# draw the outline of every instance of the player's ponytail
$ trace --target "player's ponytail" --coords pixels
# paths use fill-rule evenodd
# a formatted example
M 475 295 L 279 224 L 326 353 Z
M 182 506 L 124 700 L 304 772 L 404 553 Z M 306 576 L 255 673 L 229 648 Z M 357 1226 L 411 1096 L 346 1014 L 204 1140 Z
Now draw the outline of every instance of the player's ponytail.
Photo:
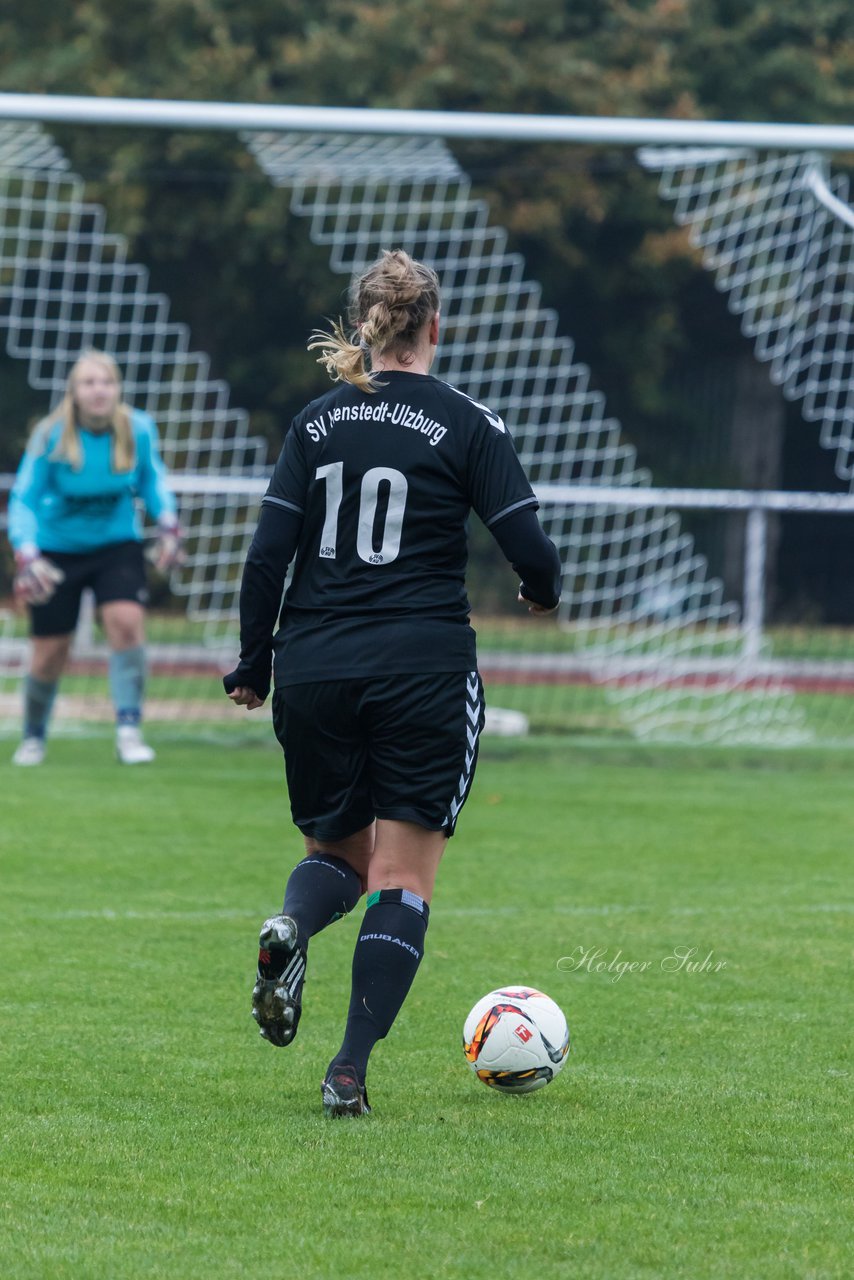
M 368 344 L 357 339 L 352 341 L 345 334 L 340 318 L 337 322 L 333 322 L 331 334 L 321 330 L 313 331 L 308 346 L 308 350 L 319 350 L 323 353 L 318 358 L 318 363 L 323 364 L 333 381 L 345 381 L 368 393 L 375 390 L 374 376 L 368 371 L 365 361 L 369 350 Z
M 332 334 L 321 331 L 312 332 L 309 349 L 322 351 L 317 361 L 323 364 L 334 381 L 346 381 L 370 393 L 382 384 L 366 365 L 370 355 L 393 354 L 403 365 L 409 361 L 423 326 L 439 311 L 439 282 L 436 273 L 401 250 L 385 251 L 378 261 L 353 282 L 350 291 L 349 319 L 354 330 L 353 337 L 347 338 L 340 320 L 332 326 Z

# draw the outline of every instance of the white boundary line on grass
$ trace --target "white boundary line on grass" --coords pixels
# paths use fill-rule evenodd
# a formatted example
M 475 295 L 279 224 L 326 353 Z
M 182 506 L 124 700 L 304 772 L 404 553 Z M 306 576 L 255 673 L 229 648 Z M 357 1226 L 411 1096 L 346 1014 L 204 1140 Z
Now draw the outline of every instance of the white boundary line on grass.
M 226 909 L 187 911 L 100 908 L 96 909 L 71 909 L 51 912 L 51 919 L 63 921 L 86 920 L 102 920 L 106 922 L 121 920 L 196 922 L 227 920 L 255 920 L 263 916 L 264 910 Z M 642 904 L 617 905 L 605 904 L 600 906 L 557 906 L 541 911 L 542 915 L 577 916 L 637 915 L 653 911 L 662 917 L 694 917 L 723 913 L 729 916 L 763 914 L 766 908 L 743 907 L 736 910 L 731 905 L 663 908 Z M 473 918 L 508 917 L 518 915 L 518 907 L 450 907 L 440 908 L 440 918 Z M 776 905 L 771 910 L 783 910 L 792 914 L 854 914 L 854 902 Z

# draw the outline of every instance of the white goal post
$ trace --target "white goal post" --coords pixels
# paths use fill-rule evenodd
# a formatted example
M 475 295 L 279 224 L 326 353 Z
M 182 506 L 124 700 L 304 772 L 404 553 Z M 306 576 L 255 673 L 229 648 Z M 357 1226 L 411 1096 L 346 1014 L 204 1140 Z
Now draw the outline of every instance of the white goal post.
M 640 147 L 639 163 L 661 175 L 663 196 L 677 200 L 676 217 L 690 226 L 772 376 L 820 427 L 821 444 L 836 451 L 840 477 L 853 476 L 851 294 L 843 266 L 853 227 L 844 184 L 829 172 L 825 153 L 854 149 L 854 127 L 490 115 L 127 100 L 0 94 L 0 322 L 9 355 L 25 363 L 30 384 L 54 397 L 82 345 L 108 347 L 124 369 L 128 396 L 155 414 L 190 534 L 190 562 L 172 584 L 185 615 L 152 616 L 153 702 L 158 718 L 200 723 L 231 708 L 213 696 L 217 670 L 233 656 L 238 578 L 269 461 L 244 412 L 229 407 L 229 388 L 209 378 L 207 357 L 191 350 L 189 332 L 170 317 L 169 300 L 150 291 L 145 266 L 128 262 L 125 241 L 113 232 L 41 122 L 238 131 L 269 181 L 290 190 L 293 216 L 305 219 L 312 242 L 328 246 L 332 271 L 349 276 L 394 242 L 431 261 L 439 271 L 450 319 L 437 373 L 505 414 L 542 502 L 543 523 L 561 550 L 567 591 L 560 619 L 542 631 L 490 615 L 478 620 L 488 695 L 545 730 L 599 732 L 698 742 L 828 742 L 854 739 L 853 664 L 849 637 L 776 637 L 764 628 L 764 524 L 769 512 L 850 511 L 854 498 L 838 495 L 778 494 L 654 489 L 600 394 L 515 254 L 446 144 L 448 138 L 471 137 Z M 722 508 L 747 519 L 745 601 L 729 601 L 677 513 L 688 507 Z M 105 713 L 97 643 L 79 651 L 64 707 L 74 721 Z M 0 636 L 0 709 L 11 723 L 25 646 L 20 619 L 7 611 Z M 838 321 L 831 347 L 826 316 Z
M 630 145 L 712 147 L 746 146 L 754 150 L 854 151 L 854 126 L 783 123 L 566 116 L 283 105 L 104 98 L 63 95 L 0 93 L 0 119 L 11 120 L 230 131 L 319 132 L 342 134 L 563 142 Z

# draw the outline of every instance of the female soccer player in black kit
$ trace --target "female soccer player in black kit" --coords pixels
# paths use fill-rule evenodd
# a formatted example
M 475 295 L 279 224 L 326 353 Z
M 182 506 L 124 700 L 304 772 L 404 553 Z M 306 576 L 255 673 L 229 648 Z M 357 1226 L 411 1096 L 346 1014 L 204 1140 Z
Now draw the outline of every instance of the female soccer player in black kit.
M 537 503 L 501 417 L 429 373 L 439 338 L 439 288 L 436 274 L 401 251 L 386 252 L 351 288 L 352 343 L 339 326 L 310 343 L 338 386 L 308 405 L 292 422 L 266 495 L 243 575 L 240 600 L 241 648 L 239 666 L 223 680 L 230 699 L 251 710 L 263 705 L 274 673 L 273 720 L 284 754 L 293 820 L 305 838 L 306 855 L 288 879 L 282 912 L 262 925 L 253 1011 L 263 1037 L 278 1046 L 288 1045 L 298 1029 L 309 939 L 369 895 L 353 958 L 351 998 L 343 1041 L 322 1082 L 323 1110 L 332 1117 L 368 1113 L 365 1079 L 370 1052 L 391 1028 L 421 961 L 437 867 L 471 785 L 485 711 L 464 580 L 467 557 L 465 525 L 471 508 L 485 522 L 521 580 L 518 599 L 535 615 L 556 609 L 560 592 L 560 559 L 536 518 Z M 294 571 L 274 636 L 287 566 L 295 557 Z

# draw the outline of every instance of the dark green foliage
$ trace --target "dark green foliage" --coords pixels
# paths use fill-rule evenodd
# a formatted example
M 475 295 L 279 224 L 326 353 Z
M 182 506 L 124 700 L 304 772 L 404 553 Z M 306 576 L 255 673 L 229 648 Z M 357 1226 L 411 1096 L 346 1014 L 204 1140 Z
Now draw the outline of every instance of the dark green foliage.
M 0 8 L 0 88 L 58 93 L 430 109 L 742 119 L 847 121 L 854 67 L 842 0 L 770 5 L 719 0 L 577 3 L 548 0 L 527 11 L 506 0 L 442 0 L 430 6 L 409 0 L 392 5 L 333 0 L 302 6 L 228 0 L 164 0 L 131 8 L 115 0 L 90 0 L 65 9 L 43 0 L 22 7 L 4 0 Z M 306 331 L 336 299 L 323 252 L 309 249 L 304 226 L 288 224 L 287 196 L 270 188 L 236 137 L 215 133 L 164 133 L 80 128 L 55 133 L 108 211 L 111 229 L 129 236 L 133 258 L 151 265 L 153 282 L 173 299 L 176 317 L 191 324 L 194 340 L 272 435 L 316 381 L 300 350 Z M 524 148 L 460 143 L 460 159 L 478 178 L 497 223 L 508 227 L 528 260 L 531 278 L 549 282 L 544 300 L 557 308 L 634 439 L 653 448 L 672 393 L 669 377 L 692 350 L 730 353 L 740 340 L 689 246 L 647 178 L 624 152 L 552 145 Z

